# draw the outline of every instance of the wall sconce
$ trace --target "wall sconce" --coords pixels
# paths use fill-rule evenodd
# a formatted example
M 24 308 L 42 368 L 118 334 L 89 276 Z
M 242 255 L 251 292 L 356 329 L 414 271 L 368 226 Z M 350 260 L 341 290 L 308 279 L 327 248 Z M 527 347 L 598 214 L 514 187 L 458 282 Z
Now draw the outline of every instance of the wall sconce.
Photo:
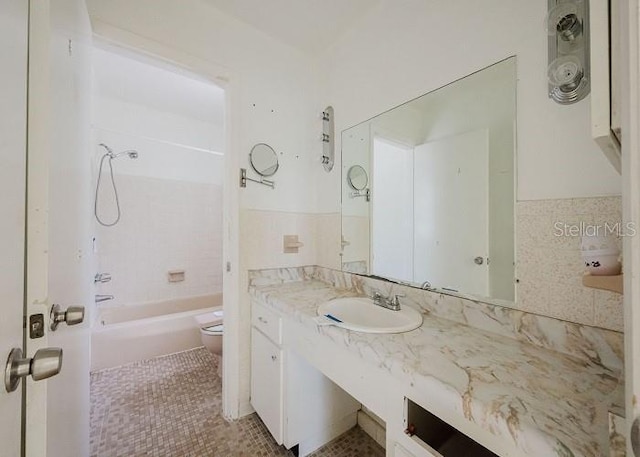
M 549 97 L 560 104 L 571 104 L 580 101 L 590 93 L 589 31 L 588 0 L 548 0 L 547 30 L 549 35 L 548 70 Z
M 321 138 L 323 145 L 323 153 L 321 161 L 326 172 L 330 172 L 334 165 L 335 156 L 334 125 L 334 109 L 329 105 L 321 114 L 323 125 L 323 132 Z

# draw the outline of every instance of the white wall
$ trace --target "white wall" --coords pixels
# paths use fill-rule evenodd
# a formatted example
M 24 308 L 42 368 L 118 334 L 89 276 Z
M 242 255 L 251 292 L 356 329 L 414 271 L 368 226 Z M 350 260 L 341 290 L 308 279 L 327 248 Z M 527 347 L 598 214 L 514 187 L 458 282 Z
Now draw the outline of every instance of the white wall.
M 235 94 L 234 108 L 238 108 L 238 149 L 230 152 L 240 156 L 242 166 L 249 168 L 248 154 L 254 143 L 263 142 L 270 144 L 279 155 L 280 169 L 275 177 L 276 189 L 272 191 L 265 187 L 251 184 L 241 193 L 241 205 L 245 208 L 292 211 L 308 211 L 313 208 L 314 192 L 299 192 L 309 184 L 309 170 L 320 167 L 321 144 L 318 139 L 322 125 L 319 116 L 321 108 L 318 102 L 315 68 L 313 59 L 198 0 L 186 0 L 179 2 L 168 0 L 116 0 L 107 2 L 100 0 L 88 0 L 93 25 L 99 31 L 114 26 L 217 65 L 230 73 L 239 92 Z
M 385 0 L 357 24 L 322 57 L 320 67 L 324 69 L 324 99 L 335 108 L 337 132 L 399 104 L 512 55 L 517 55 L 518 200 L 615 195 L 620 193 L 620 179 L 591 138 L 589 132 L 589 98 L 571 106 L 561 106 L 547 99 L 546 69 L 547 65 L 547 36 L 542 25 L 547 7 L 545 2 L 490 0 L 486 2 L 460 1 L 456 2 L 411 0 Z M 318 194 L 319 211 L 333 211 L 338 201 L 338 176 L 317 174 L 325 192 Z
M 220 153 L 224 153 L 224 123 L 215 123 L 133 102 L 118 99 L 102 95 L 98 92 L 94 100 L 94 112 L 92 118 L 93 127 L 99 129 L 99 133 L 108 139 L 110 134 L 116 133 L 126 142 L 147 140 L 148 147 L 167 145 L 180 145 Z
M 185 0 L 178 2 L 170 0 L 89 0 L 88 4 L 94 28 L 101 36 L 133 46 L 142 46 L 157 50 L 169 58 L 182 59 L 186 65 L 196 62 L 200 66 L 219 73 L 213 76 L 230 86 L 228 108 L 231 128 L 230 141 L 226 153 L 234 157 L 229 161 L 249 169 L 248 154 L 254 143 L 263 142 L 270 144 L 278 154 L 281 166 L 274 178 L 275 190 L 251 183 L 239 192 L 240 213 L 237 221 L 231 207 L 227 222 L 230 228 L 237 226 L 240 234 L 247 232 L 243 225 L 264 221 L 263 212 L 270 212 L 266 217 L 271 225 L 263 229 L 261 225 L 252 226 L 251 230 L 266 230 L 270 239 L 280 239 L 281 235 L 298 233 L 305 245 L 298 254 L 283 255 L 281 243 L 228 245 L 227 260 L 232 260 L 234 249 L 239 249 L 238 278 L 234 277 L 235 264 L 225 282 L 237 281 L 238 290 L 225 290 L 225 323 L 233 337 L 225 340 L 225 348 L 229 348 L 231 342 L 240 355 L 239 360 L 225 360 L 225 388 L 232 392 L 238 389 L 237 402 L 226 406 L 225 412 L 233 416 L 250 411 L 249 401 L 250 359 L 250 313 L 247 289 L 247 268 L 260 268 L 272 263 L 292 265 L 312 262 L 310 246 L 314 243 L 305 239 L 316 230 L 306 231 L 302 213 L 314 212 L 315 202 L 314 169 L 320 169 L 321 144 L 318 138 L 322 127 L 315 60 L 198 0 Z M 234 178 L 225 191 L 236 192 Z M 238 234 L 229 233 L 228 238 L 233 242 Z M 271 228 L 280 233 L 273 234 Z
M 223 158 L 224 144 L 221 140 L 224 126 L 159 110 L 146 106 L 97 95 L 94 99 L 93 126 L 94 146 L 91 150 L 94 174 L 97 173 L 100 158 L 105 151 L 99 144 L 104 143 L 116 152 L 132 149 L 139 151 L 139 158 L 133 161 L 123 157 L 114 162 L 114 171 L 119 174 L 223 185 Z M 218 154 L 206 152 L 210 149 Z

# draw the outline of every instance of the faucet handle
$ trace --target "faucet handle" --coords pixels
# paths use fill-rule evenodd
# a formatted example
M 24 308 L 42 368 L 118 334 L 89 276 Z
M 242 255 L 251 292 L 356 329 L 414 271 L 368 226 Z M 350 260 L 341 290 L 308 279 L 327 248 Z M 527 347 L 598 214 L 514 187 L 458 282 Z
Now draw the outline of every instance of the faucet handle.
M 407 296 L 404 294 L 396 294 L 394 295 L 393 304 L 396 305 L 400 305 L 399 298 Z
M 112 280 L 111 275 L 110 273 L 97 273 L 94 277 L 94 283 L 98 283 L 98 282 L 102 283 L 106 283 Z

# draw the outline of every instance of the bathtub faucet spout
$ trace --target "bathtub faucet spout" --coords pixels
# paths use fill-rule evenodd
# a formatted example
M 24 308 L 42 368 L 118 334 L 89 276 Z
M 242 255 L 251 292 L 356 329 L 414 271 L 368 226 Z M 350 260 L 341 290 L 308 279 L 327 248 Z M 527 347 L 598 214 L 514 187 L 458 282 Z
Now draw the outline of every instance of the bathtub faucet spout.
M 100 303 L 106 301 L 115 299 L 113 295 L 102 295 L 98 294 L 96 295 L 95 296 L 95 303 Z

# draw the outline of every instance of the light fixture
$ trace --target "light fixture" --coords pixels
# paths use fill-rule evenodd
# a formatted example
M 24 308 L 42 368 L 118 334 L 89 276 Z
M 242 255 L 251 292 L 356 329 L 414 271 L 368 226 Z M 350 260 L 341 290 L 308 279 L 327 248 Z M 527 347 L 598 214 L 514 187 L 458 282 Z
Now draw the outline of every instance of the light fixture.
M 330 172 L 333 168 L 335 159 L 335 143 L 334 138 L 335 134 L 334 129 L 334 111 L 331 106 L 327 106 L 321 114 L 323 125 L 323 132 L 321 136 L 321 140 L 323 145 L 323 152 L 321 161 L 326 172 Z
M 569 104 L 578 101 L 588 93 L 588 82 L 584 74 L 584 68 L 579 58 L 574 55 L 567 55 L 555 59 L 548 67 L 548 78 L 550 86 L 550 97 L 560 104 Z
M 590 91 L 589 73 L 590 69 L 589 54 L 588 0 L 548 0 L 548 11 L 546 25 L 549 38 L 548 73 L 549 97 L 560 104 L 571 104 L 582 100 Z

